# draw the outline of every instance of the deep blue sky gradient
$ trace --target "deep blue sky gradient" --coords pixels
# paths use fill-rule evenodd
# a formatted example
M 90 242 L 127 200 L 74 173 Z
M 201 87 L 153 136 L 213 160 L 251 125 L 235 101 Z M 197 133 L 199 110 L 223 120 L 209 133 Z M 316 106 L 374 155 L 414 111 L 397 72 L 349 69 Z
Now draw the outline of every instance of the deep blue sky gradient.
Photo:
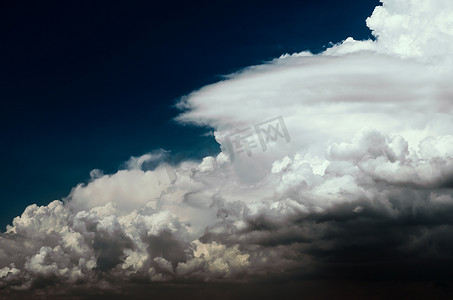
M 313 53 L 321 51 L 332 42 L 339 42 L 350 36 L 359 39 L 371 38 L 371 33 L 365 25 L 365 20 L 379 4 L 377 0 L 313 1 L 42 1 L 1 1 L 0 6 L 0 140 L 0 156 L 3 162 L 0 171 L 0 226 L 3 228 L 28 205 L 34 203 L 41 205 L 66 196 L 75 184 L 89 180 L 89 171 L 98 167 L 108 173 L 116 171 L 132 154 L 136 156 L 160 148 L 170 150 L 179 158 L 198 158 L 219 152 L 219 148 L 212 137 L 201 136 L 209 129 L 177 125 L 172 120 L 178 113 L 172 106 L 179 97 L 203 86 L 220 80 L 221 75 L 289 53 L 310 49 Z

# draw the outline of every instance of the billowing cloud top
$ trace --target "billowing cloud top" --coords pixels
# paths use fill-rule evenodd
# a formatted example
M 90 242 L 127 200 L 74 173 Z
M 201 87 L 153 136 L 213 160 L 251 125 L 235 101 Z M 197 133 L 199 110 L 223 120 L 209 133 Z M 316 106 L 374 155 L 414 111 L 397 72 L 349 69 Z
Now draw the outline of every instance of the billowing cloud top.
M 453 89 L 451 85 L 453 67 L 450 56 L 453 49 L 453 2 L 446 0 L 387 0 L 366 20 L 377 41 L 356 41 L 350 38 L 318 55 L 307 52 L 286 55 L 262 65 L 253 66 L 228 76 L 222 81 L 202 88 L 182 98 L 178 105 L 183 111 L 177 118 L 179 122 L 211 126 L 223 151 L 216 157 L 205 157 L 202 162 L 186 161 L 172 168 L 164 163 L 148 169 L 147 163 L 163 160 L 161 152 L 130 159 L 126 169 L 107 175 L 94 169 L 90 183 L 76 186 L 67 198 L 41 207 L 30 205 L 0 237 L 0 285 L 6 295 L 24 291 L 60 295 L 96 288 L 120 293 L 122 284 L 133 282 L 240 282 L 292 278 L 377 278 L 381 277 L 434 278 L 449 276 L 449 271 L 443 271 L 446 265 L 452 266 L 453 245 L 449 238 L 453 232 L 449 215 L 453 212 Z M 240 133 L 250 132 L 263 137 L 250 143 Z M 423 275 L 413 271 L 424 267 Z

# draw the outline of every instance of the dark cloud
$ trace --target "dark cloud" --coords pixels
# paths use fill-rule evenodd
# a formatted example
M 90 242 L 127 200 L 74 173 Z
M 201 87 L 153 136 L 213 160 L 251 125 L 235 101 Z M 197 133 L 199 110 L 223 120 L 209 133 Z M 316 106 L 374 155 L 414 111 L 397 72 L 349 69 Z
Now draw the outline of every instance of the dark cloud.
M 92 247 L 95 253 L 97 258 L 96 263 L 96 270 L 103 272 L 107 271 L 112 269 L 120 263 L 124 261 L 124 249 L 133 249 L 133 244 L 131 240 L 118 228 L 112 232 L 105 231 L 103 230 L 95 231 L 95 236 L 92 243 Z

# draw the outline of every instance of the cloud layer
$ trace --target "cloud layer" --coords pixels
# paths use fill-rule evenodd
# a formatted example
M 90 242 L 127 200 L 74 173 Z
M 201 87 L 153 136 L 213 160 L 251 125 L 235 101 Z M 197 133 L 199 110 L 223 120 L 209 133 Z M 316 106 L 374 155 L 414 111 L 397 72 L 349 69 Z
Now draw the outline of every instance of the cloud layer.
M 216 157 L 205 157 L 202 162 L 186 161 L 171 168 L 163 162 L 164 152 L 130 158 L 125 169 L 108 175 L 94 169 L 90 183 L 77 185 L 63 201 L 54 201 L 45 206 L 30 205 L 0 237 L 0 288 L 6 296 L 31 291 L 35 296 L 66 295 L 82 291 L 125 293 L 123 286 L 129 284 L 222 282 L 241 283 L 319 279 L 364 280 L 451 280 L 453 245 L 450 238 L 453 233 L 451 217 L 453 210 L 453 89 L 450 83 L 453 69 L 449 55 L 453 49 L 453 5 L 448 1 L 386 0 L 367 21 L 377 41 L 356 41 L 350 38 L 318 55 L 307 52 L 285 55 L 266 64 L 250 67 L 228 76 L 222 81 L 202 88 L 182 98 L 178 105 L 184 110 L 177 121 L 212 127 L 223 151 Z M 233 159 L 228 139 L 239 130 L 247 128 L 281 115 L 291 138 L 268 143 L 265 152 L 258 145 L 249 152 L 236 152 Z

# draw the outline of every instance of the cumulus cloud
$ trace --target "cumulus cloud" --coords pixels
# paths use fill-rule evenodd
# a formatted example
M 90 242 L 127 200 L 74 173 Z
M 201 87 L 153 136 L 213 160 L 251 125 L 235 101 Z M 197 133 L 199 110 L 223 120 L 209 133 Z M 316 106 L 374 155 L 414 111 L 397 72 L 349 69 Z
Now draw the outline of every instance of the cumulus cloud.
M 223 151 L 215 157 L 206 157 L 201 162 L 185 161 L 171 167 L 163 162 L 165 153 L 161 151 L 132 158 L 116 174 L 104 174 L 99 170 L 92 170 L 90 183 L 77 185 L 63 201 L 55 201 L 46 206 L 30 205 L 0 237 L 0 287 L 7 295 L 19 291 L 65 295 L 81 289 L 89 291 L 94 287 L 105 292 L 122 293 L 121 286 L 133 283 L 149 284 L 211 282 L 254 282 L 303 279 L 389 279 L 424 280 L 451 279 L 451 256 L 453 252 L 451 215 L 453 211 L 453 90 L 450 84 L 453 69 L 449 55 L 453 44 L 451 26 L 453 8 L 447 0 L 417 1 L 385 0 L 367 21 L 377 41 L 356 41 L 350 38 L 318 55 L 307 52 L 286 55 L 262 65 L 252 66 L 183 97 L 178 104 L 182 111 L 177 121 L 211 127 Z M 257 139 L 253 148 L 235 152 L 237 143 L 228 139 L 243 129 L 263 133 L 256 125 L 271 119 L 285 122 L 275 125 L 276 134 L 285 127 L 290 138 L 271 141 L 263 149 Z
M 432 0 L 428 1 L 416 0 L 407 1 L 389 0 L 384 0 L 382 6 L 376 8 L 371 17 L 367 19 L 367 25 L 378 39 L 378 44 L 388 52 L 398 54 L 404 56 L 429 57 L 437 57 L 440 59 L 449 59 L 449 54 L 453 49 L 453 45 L 451 41 L 453 37 L 453 2 L 446 0 Z

